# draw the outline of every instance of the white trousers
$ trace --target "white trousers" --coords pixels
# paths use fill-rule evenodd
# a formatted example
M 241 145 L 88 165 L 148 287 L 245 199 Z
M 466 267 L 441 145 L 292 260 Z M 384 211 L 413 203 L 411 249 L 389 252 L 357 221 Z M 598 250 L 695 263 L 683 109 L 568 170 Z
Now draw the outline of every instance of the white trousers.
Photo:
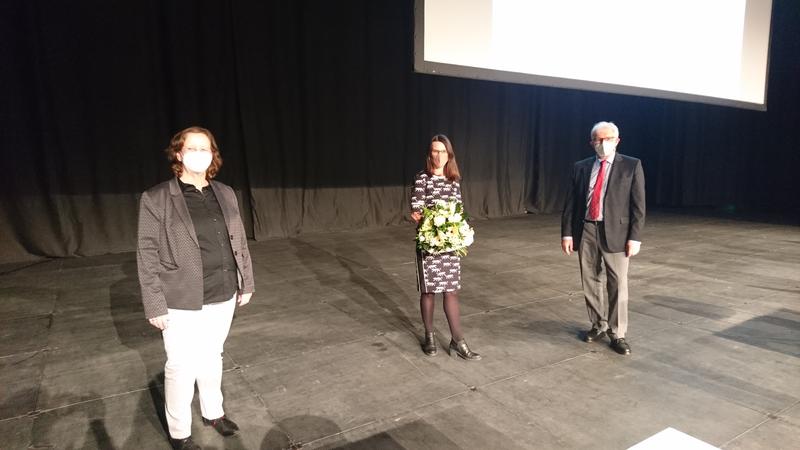
M 190 310 L 168 309 L 168 326 L 162 333 L 167 359 L 165 366 L 165 405 L 166 417 L 170 435 L 175 439 L 182 439 L 191 436 L 191 404 L 193 399 L 195 382 L 197 382 L 202 416 L 208 419 L 215 419 L 224 415 L 222 404 L 223 400 L 221 389 L 223 347 L 229 331 L 236 303 L 235 294 L 233 299 L 223 302 L 204 305 L 201 310 Z

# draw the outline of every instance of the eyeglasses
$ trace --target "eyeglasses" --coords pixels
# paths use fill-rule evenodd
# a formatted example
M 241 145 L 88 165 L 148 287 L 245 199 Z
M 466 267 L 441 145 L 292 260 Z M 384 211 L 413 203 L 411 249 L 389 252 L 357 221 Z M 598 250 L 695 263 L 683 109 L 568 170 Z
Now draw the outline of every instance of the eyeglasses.
M 597 138 L 596 138 L 591 141 L 594 142 L 599 143 L 602 142 L 613 142 L 619 138 L 616 136 L 613 137 Z

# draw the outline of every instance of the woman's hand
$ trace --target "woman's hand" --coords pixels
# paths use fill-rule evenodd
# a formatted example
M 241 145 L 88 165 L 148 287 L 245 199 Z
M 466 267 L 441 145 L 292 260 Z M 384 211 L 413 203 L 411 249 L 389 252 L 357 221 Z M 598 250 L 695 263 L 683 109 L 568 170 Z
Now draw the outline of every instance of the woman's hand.
M 240 292 L 237 297 L 237 302 L 239 306 L 243 306 L 249 303 L 250 299 L 251 299 L 252 293 L 241 294 Z
M 410 216 L 412 220 L 416 223 L 419 223 L 422 217 L 422 214 L 419 212 L 415 211 L 413 212 L 412 212 Z
M 155 317 L 148 320 L 151 325 L 163 331 L 167 328 L 169 319 L 167 314 Z

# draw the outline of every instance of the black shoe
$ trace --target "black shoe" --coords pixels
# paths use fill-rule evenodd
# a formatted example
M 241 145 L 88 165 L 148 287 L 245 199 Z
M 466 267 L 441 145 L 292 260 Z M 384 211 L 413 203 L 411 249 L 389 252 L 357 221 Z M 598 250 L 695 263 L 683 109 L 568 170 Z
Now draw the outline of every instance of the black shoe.
M 178 450 L 200 450 L 202 448 L 193 441 L 191 436 L 183 439 L 176 439 L 170 438 L 170 443 L 173 449 Z
M 482 359 L 481 355 L 470 350 L 465 340 L 461 339 L 460 341 L 456 342 L 451 339 L 449 347 L 451 357 L 452 356 L 457 356 L 468 361 L 473 361 Z
M 436 355 L 438 351 L 435 338 L 435 332 L 425 332 L 425 340 L 422 346 L 422 349 L 425 355 L 432 356 Z
M 222 417 L 215 419 L 211 420 L 203 418 L 204 425 L 208 426 L 212 426 L 217 432 L 223 436 L 231 436 L 235 434 L 239 429 L 238 425 L 223 415 Z
M 584 341 L 588 343 L 594 342 L 597 340 L 601 339 L 606 335 L 606 331 L 601 331 L 596 328 L 593 327 L 590 331 L 587 332 L 584 338 Z
M 611 348 L 618 353 L 622 355 L 627 355 L 631 354 L 631 350 L 629 345 L 627 343 L 624 338 L 619 338 L 611 341 Z

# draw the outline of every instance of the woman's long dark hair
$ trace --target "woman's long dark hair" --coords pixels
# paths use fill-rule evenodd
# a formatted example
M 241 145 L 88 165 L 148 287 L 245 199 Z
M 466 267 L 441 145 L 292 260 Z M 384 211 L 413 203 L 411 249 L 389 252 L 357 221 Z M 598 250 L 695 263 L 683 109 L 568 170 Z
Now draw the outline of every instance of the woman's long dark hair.
M 432 158 L 431 152 L 432 144 L 435 142 L 441 142 L 445 146 L 448 156 L 448 160 L 443 169 L 444 176 L 450 181 L 460 181 L 461 177 L 454 152 L 452 144 L 448 137 L 443 134 L 435 134 L 431 140 L 431 144 L 428 149 L 426 161 L 426 170 L 429 175 L 432 175 L 435 168 Z

